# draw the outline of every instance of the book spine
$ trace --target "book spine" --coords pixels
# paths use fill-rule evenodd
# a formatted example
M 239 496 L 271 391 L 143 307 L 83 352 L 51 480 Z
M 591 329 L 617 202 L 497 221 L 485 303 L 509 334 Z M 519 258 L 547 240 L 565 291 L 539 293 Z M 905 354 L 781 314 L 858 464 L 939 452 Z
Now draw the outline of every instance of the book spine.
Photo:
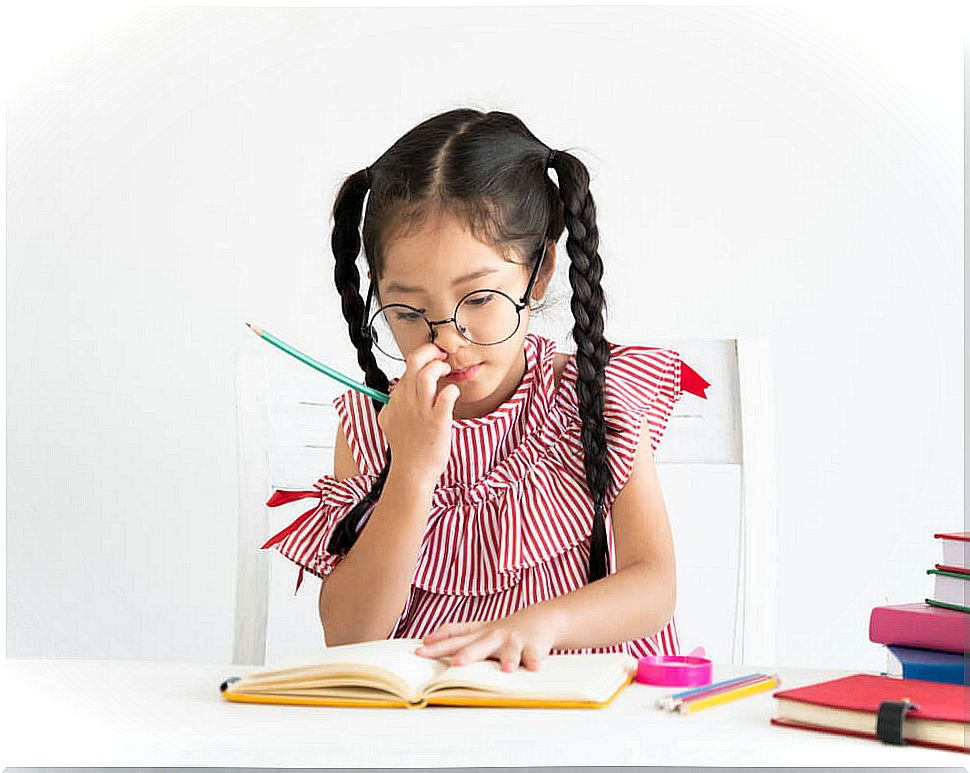
M 970 607 L 957 604 L 940 601 L 930 598 L 926 598 L 925 602 L 929 605 L 936 607 L 960 612 L 966 614 L 970 614 Z
M 910 652 L 906 648 L 894 650 L 891 646 L 887 646 L 889 664 L 888 675 L 899 675 L 905 679 L 911 679 L 961 685 L 970 684 L 970 658 L 935 650 L 918 653 Z

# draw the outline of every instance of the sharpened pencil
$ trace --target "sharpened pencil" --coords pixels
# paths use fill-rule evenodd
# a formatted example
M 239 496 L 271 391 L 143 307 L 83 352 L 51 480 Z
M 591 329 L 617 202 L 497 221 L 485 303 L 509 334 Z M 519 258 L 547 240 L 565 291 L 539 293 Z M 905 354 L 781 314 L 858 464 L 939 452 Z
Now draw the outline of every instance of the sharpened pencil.
M 678 705 L 687 700 L 692 700 L 710 696 L 721 692 L 739 687 L 768 678 L 767 674 L 760 673 L 751 674 L 711 684 L 672 695 L 664 696 L 657 701 L 658 707 L 668 710 L 675 710 Z
M 303 353 L 261 328 L 246 322 L 247 326 L 256 334 L 268 342 L 318 371 L 350 387 L 386 404 L 390 401 L 389 395 L 385 394 L 366 385 L 356 381 L 328 366 L 323 364 Z
M 689 714 L 713 706 L 718 705 L 768 690 L 772 689 L 780 684 L 780 679 L 778 675 L 773 675 L 762 680 L 749 684 L 708 697 L 701 697 L 695 700 L 686 700 L 676 707 L 676 712 L 683 714 Z

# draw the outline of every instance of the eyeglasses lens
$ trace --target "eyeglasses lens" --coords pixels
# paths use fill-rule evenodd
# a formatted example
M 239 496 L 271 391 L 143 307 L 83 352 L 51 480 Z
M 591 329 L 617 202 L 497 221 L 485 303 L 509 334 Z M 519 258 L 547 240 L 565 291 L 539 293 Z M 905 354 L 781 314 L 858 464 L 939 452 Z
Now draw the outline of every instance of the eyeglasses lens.
M 470 342 L 481 345 L 494 345 L 508 339 L 516 332 L 519 322 L 519 314 L 512 299 L 498 292 L 483 290 L 471 294 L 462 301 L 457 310 L 455 322 L 460 333 Z M 381 308 L 371 319 L 371 333 L 376 347 L 387 356 L 403 361 L 406 354 L 431 339 L 429 326 L 423 315 L 414 309 L 400 304 L 392 304 Z

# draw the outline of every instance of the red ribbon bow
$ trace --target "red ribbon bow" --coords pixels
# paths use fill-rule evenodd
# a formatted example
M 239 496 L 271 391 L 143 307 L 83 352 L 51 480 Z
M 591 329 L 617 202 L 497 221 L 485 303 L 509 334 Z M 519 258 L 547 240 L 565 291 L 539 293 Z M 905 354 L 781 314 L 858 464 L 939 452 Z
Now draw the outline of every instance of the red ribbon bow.
M 707 400 L 707 396 L 703 393 L 710 384 L 691 368 L 685 362 L 681 361 L 681 389 Z
M 272 507 L 309 497 L 316 496 L 322 500 L 322 492 L 319 488 L 309 491 L 299 491 L 275 490 L 266 505 Z M 309 516 L 317 510 L 318 505 L 315 505 L 278 533 L 261 546 L 261 549 L 266 549 L 283 540 L 291 533 L 299 528 Z M 294 593 L 296 595 L 303 580 L 305 568 L 300 566 Z

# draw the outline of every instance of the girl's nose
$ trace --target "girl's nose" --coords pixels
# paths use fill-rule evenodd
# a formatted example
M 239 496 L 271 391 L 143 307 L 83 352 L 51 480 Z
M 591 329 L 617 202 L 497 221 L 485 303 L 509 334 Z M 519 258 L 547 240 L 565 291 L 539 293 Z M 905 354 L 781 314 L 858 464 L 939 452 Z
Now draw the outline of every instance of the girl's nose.
M 438 347 L 450 353 L 452 353 L 469 342 L 461 335 L 453 322 L 435 325 L 432 339 Z

